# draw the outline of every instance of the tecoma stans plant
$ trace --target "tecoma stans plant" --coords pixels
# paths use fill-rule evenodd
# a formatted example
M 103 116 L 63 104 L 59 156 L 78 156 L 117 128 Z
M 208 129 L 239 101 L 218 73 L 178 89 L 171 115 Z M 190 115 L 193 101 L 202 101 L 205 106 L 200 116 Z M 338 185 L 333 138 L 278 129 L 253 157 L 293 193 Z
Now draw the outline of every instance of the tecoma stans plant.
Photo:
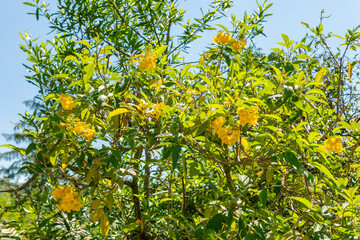
M 56 8 L 51 9 L 46 4 L 36 1 L 23 3 L 33 7 L 34 17 L 47 19 L 55 36 L 53 41 L 40 42 L 21 36 L 25 43 L 19 47 L 28 55 L 26 80 L 38 88 L 36 99 L 40 104 L 35 111 L 21 115 L 23 133 L 33 141 L 24 149 L 10 145 L 3 145 L 18 152 L 24 158 L 20 172 L 28 173 L 28 181 L 17 188 L 4 189 L 0 192 L 26 193 L 29 201 L 19 203 L 17 210 L 26 212 L 33 227 L 22 229 L 22 222 L 2 222 L 16 228 L 29 239 L 350 239 L 360 238 L 359 149 L 360 139 L 358 77 L 358 61 L 348 53 L 359 48 L 358 26 L 343 36 L 323 32 L 323 15 L 318 26 L 313 27 L 306 23 L 298 25 L 308 29 L 308 35 L 296 43 L 283 33 L 283 41 L 268 54 L 259 51 L 253 40 L 264 33 L 264 24 L 271 6 L 267 1 L 259 3 L 256 11 L 239 16 L 225 15 L 234 3 L 229 0 L 213 0 L 199 17 L 187 20 L 181 0 L 59 0 Z M 190 42 L 203 41 L 208 44 L 197 58 L 189 60 Z M 338 49 L 333 51 L 327 43 L 334 37 L 342 42 Z M 224 16 L 227 23 L 224 27 L 217 20 Z M 209 30 L 214 37 L 204 37 Z M 7 206 L 2 206 L 0 211 L 8 211 Z

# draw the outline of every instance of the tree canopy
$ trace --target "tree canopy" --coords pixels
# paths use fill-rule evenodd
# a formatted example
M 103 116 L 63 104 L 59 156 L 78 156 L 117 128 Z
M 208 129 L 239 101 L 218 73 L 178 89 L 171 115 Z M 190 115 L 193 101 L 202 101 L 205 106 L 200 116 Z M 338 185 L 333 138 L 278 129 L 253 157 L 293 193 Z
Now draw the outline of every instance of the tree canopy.
M 26 225 L 18 219 L 5 219 L 4 224 L 18 229 L 20 234 L 31 239 L 355 239 L 360 236 L 359 225 L 359 142 L 360 132 L 357 84 L 357 59 L 348 54 L 360 47 L 358 26 L 343 36 L 323 32 L 322 17 L 318 26 L 303 23 L 310 33 L 297 43 L 283 33 L 283 41 L 268 54 L 258 51 L 252 40 L 262 34 L 272 3 L 259 3 L 256 11 L 239 16 L 227 16 L 226 12 L 234 3 L 229 0 L 213 0 L 202 14 L 189 20 L 184 18 L 186 10 L 179 8 L 179 0 L 58 0 L 57 10 L 49 10 L 45 4 L 36 0 L 23 3 L 31 6 L 35 17 L 47 19 L 55 36 L 53 41 L 39 42 L 21 35 L 25 43 L 19 47 L 29 56 L 24 66 L 29 70 L 26 80 L 38 88 L 34 111 L 21 114 L 22 137 L 31 140 L 26 149 L 4 144 L 21 156 L 22 166 L 18 172 L 30 176 L 25 184 L 1 190 L 12 193 L 18 200 L 11 206 L 1 206 L 0 216 L 10 210 L 17 210 L 30 217 Z M 215 34 L 212 40 L 195 62 L 188 61 L 186 53 L 191 42 L 204 40 L 200 36 L 209 30 Z M 334 37 L 343 43 L 335 50 L 330 49 L 328 41 Z M 221 17 L 227 17 L 231 28 L 215 23 Z

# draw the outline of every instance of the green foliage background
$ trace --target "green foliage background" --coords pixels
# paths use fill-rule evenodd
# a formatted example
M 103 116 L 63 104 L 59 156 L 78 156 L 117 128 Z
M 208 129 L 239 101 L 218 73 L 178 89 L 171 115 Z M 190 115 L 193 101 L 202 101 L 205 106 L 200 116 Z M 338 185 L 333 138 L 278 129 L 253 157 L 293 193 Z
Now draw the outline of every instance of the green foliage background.
M 260 53 L 251 41 L 263 33 L 263 26 L 271 6 L 268 2 L 258 3 L 258 11 L 240 16 L 230 15 L 231 30 L 221 25 L 213 25 L 215 20 L 225 16 L 233 2 L 214 0 L 202 15 L 189 21 L 183 19 L 185 11 L 178 8 L 179 1 L 59 0 L 57 11 L 49 12 L 44 4 L 36 1 L 24 3 L 34 8 L 35 17 L 48 19 L 52 29 L 57 35 L 54 40 L 40 43 L 22 36 L 24 43 L 21 48 L 28 56 L 28 62 L 24 66 L 31 71 L 26 80 L 40 89 L 34 99 L 35 108 L 33 112 L 23 114 L 19 126 L 23 131 L 21 136 L 31 141 L 26 149 L 5 145 L 21 156 L 22 168 L 18 171 L 32 176 L 24 185 L 1 190 L 13 194 L 19 214 L 10 219 L 5 213 L 15 208 L 1 203 L 3 225 L 16 226 L 21 233 L 31 239 L 353 239 L 360 235 L 358 222 L 360 198 L 357 192 L 359 181 L 359 125 L 357 81 L 358 60 L 348 57 L 349 51 L 355 51 L 359 46 L 358 27 L 341 36 L 323 32 L 322 17 L 318 26 L 313 27 L 303 23 L 310 33 L 297 44 L 283 33 L 283 42 L 269 54 Z M 237 52 L 227 44 L 211 44 L 205 48 L 200 62 L 187 62 L 183 56 L 191 42 L 200 40 L 200 33 L 216 29 L 229 33 L 234 40 L 246 40 L 248 44 Z M 62 184 L 71 185 L 81 194 L 84 207 L 78 212 L 67 213 L 58 209 L 51 194 L 52 188 Z M 231 146 L 224 144 L 210 126 L 216 117 L 226 117 L 226 126 L 241 132 L 241 140 Z M 94 140 L 89 140 L 63 126 L 68 120 L 76 118 L 96 128 Z M 239 126 L 237 109 L 255 106 L 260 114 L 256 125 Z M 156 68 L 152 71 L 141 71 L 134 61 L 135 56 L 148 52 L 157 56 Z M 341 138 L 343 151 L 337 153 L 324 150 L 324 142 L 331 137 Z M 65 112 L 60 103 L 60 94 L 71 96 L 76 101 L 76 108 Z M 334 51 L 329 48 L 327 43 L 333 37 L 344 42 Z M 153 114 L 159 103 L 165 103 L 160 114 Z M 24 225 L 18 217 L 25 215 L 28 222 Z M 123 112 L 110 117 L 115 110 Z M 141 102 L 149 107 L 140 107 Z

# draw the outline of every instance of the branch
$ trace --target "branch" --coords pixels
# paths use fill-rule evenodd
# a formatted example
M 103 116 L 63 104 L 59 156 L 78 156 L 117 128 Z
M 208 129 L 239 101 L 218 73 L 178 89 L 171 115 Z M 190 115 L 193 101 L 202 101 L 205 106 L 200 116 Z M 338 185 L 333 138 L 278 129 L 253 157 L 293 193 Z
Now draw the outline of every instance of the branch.
M 150 40 L 145 37 L 133 27 L 129 25 L 128 25 L 131 29 L 133 31 L 140 37 L 145 40 L 145 41 L 153 46 L 155 46 L 154 44 L 149 41 Z M 113 2 L 114 1 L 110 1 L 110 3 L 113 7 L 117 14 L 124 23 L 126 22 L 125 18 L 123 17 L 119 11 L 116 6 Z
M 0 192 L 14 192 L 16 193 L 22 190 L 28 186 L 31 182 L 35 180 L 38 175 L 36 172 L 29 180 L 20 187 L 19 188 L 11 189 L 0 190 Z

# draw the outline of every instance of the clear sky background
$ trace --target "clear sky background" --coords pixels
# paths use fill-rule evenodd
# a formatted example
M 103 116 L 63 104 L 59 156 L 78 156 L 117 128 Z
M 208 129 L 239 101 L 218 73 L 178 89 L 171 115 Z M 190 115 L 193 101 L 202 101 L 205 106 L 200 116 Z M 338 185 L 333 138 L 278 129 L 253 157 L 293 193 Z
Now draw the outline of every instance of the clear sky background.
M 36 21 L 35 16 L 26 14 L 34 9 L 30 7 L 22 4 L 23 0 L 8 0 L 3 2 L 0 11 L 0 27 L 1 31 L 0 44 L 0 87 L 1 91 L 0 96 L 0 133 L 12 133 L 14 125 L 9 122 L 18 122 L 20 118 L 17 114 L 25 112 L 26 108 L 22 102 L 32 98 L 36 93 L 37 89 L 27 82 L 24 77 L 26 71 L 22 64 L 26 62 L 26 54 L 19 49 L 19 44 L 22 44 L 22 40 L 19 35 L 19 31 L 24 35 L 28 29 L 32 39 L 37 38 L 42 41 L 52 38 L 47 22 L 43 19 Z M 292 39 L 299 41 L 308 31 L 305 26 L 301 25 L 301 21 L 307 22 L 312 26 L 318 25 L 321 10 L 325 9 L 325 15 L 331 15 L 331 17 L 323 22 L 325 32 L 331 32 L 343 36 L 348 28 L 351 29 L 360 24 L 360 0 L 273 0 L 274 5 L 270 8 L 269 13 L 273 14 L 265 25 L 265 32 L 267 37 L 260 37 L 255 40 L 256 45 L 261 48 L 266 52 L 269 52 L 271 48 L 278 47 L 276 42 L 282 41 L 281 34 L 285 33 Z M 246 10 L 249 13 L 257 8 L 256 0 L 236 0 L 233 10 L 227 12 L 230 17 L 230 13 L 236 14 L 240 20 Z M 187 16 L 199 16 L 201 6 L 206 9 L 208 0 L 188 0 L 180 5 L 189 11 Z M 195 59 L 199 53 L 207 43 L 211 42 L 211 36 L 216 35 L 216 31 L 206 36 L 191 47 L 190 52 Z M 56 9 L 56 0 L 44 0 L 50 9 Z M 1 135 L 0 137 L 0 145 L 8 143 L 15 144 L 5 140 Z M 9 163 L 0 162 L 0 166 L 5 166 Z M 220 24 L 226 25 L 226 18 Z M 0 153 L 7 150 L 3 148 L 0 148 Z

